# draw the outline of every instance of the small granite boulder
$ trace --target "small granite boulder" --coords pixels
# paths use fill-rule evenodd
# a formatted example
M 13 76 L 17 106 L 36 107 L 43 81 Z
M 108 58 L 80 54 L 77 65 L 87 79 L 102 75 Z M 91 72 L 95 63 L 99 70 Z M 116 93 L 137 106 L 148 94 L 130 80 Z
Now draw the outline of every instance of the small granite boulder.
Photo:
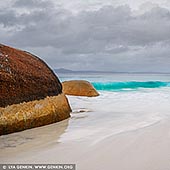
M 91 85 L 88 81 L 82 80 L 73 80 L 69 81 L 66 81 L 62 83 L 63 89 L 63 93 L 65 93 L 67 95 L 82 96 L 92 97 L 99 96 L 99 94 L 92 85 L 92 83 Z

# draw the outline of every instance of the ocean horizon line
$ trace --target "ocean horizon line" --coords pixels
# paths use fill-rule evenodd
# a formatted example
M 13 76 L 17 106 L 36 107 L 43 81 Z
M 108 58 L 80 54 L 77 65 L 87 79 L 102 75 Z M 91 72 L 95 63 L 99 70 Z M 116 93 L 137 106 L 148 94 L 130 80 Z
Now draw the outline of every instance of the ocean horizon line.
M 108 74 L 106 73 L 111 74 L 170 74 L 170 72 L 147 72 L 143 71 L 145 72 L 139 71 L 140 72 L 135 72 L 131 71 L 133 72 L 127 71 L 128 72 L 124 71 L 106 71 L 90 70 L 73 70 L 61 68 L 57 69 L 54 68 L 54 70 L 53 68 L 54 72 L 59 73 L 76 73 L 74 74 L 78 73 L 80 74 L 89 73 L 87 74 L 91 73 L 96 74 L 94 73 L 98 74 L 97 73 L 101 74 L 101 73 L 105 74 L 103 73 Z

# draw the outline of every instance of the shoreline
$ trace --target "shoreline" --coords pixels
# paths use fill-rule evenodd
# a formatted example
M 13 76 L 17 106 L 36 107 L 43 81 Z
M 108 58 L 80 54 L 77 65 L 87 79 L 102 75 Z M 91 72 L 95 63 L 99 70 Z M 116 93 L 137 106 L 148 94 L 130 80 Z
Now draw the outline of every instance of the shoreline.
M 169 152 L 170 150 L 168 141 L 170 140 L 170 119 L 164 120 L 156 124 L 144 128 L 115 135 L 108 137 L 94 145 L 91 145 L 88 140 L 81 142 L 71 142 L 57 143 L 56 139 L 53 136 L 42 144 L 38 146 L 38 142 L 39 141 L 33 141 L 36 145 L 34 147 L 30 141 L 12 148 L 1 149 L 0 163 L 77 163 L 77 170 L 85 170 L 89 169 L 98 170 L 105 168 L 111 168 L 119 170 L 137 170 L 135 169 L 142 170 L 168 169 L 170 167 L 170 163 L 169 161 L 170 157 Z M 63 123 L 67 124 L 65 120 L 59 123 L 61 128 L 65 127 L 60 125 Z

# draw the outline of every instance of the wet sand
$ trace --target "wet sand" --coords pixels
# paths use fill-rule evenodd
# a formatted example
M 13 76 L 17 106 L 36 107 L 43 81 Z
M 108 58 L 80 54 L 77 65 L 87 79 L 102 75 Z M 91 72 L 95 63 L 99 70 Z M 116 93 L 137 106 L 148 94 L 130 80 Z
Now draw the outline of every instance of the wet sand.
M 2 136 L 0 140 L 0 163 L 75 163 L 78 170 L 85 170 L 90 169 L 97 170 L 110 168 L 118 170 L 164 170 L 168 170 L 170 166 L 170 149 L 169 145 L 170 137 L 170 121 L 161 122 L 152 126 L 141 129 L 120 134 L 108 137 L 95 144 L 89 139 L 82 141 L 72 141 L 60 142 L 59 138 L 62 133 L 66 130 L 68 121 L 67 120 L 60 123 L 44 127 L 13 134 L 6 136 Z M 55 128 L 57 128 L 58 133 L 53 133 Z

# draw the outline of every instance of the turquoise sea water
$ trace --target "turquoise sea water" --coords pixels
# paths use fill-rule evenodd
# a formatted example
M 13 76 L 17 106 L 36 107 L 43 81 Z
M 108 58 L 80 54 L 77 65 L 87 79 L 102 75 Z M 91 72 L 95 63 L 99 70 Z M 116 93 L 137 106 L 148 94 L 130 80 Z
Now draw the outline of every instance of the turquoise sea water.
M 126 82 L 127 81 L 123 82 L 92 82 L 93 86 L 98 90 L 112 91 L 125 90 L 134 90 L 140 88 L 157 88 L 166 87 L 170 87 L 170 82 L 153 81 L 147 81 L 143 82 L 135 81 L 130 81 Z

